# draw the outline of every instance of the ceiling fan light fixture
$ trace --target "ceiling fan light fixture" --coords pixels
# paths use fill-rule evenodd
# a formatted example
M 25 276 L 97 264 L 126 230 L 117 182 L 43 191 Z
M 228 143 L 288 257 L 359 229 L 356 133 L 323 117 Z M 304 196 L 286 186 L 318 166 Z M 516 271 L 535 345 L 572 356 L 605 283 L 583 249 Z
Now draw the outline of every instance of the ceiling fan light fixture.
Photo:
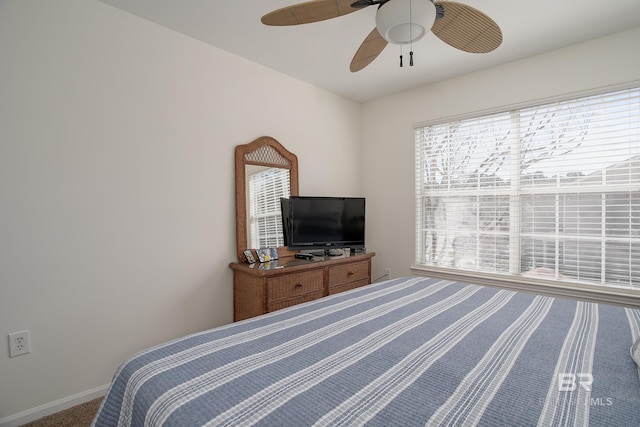
M 381 36 L 390 43 L 395 44 L 408 44 L 421 39 L 430 30 L 434 23 L 436 18 L 436 6 L 429 0 L 390 0 L 381 5 L 376 14 L 376 27 Z

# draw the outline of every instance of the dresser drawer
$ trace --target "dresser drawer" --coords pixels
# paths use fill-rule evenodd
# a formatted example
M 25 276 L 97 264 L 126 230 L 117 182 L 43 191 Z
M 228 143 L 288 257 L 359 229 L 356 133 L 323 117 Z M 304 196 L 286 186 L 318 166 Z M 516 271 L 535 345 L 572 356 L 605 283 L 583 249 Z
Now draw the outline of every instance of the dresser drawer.
M 333 286 L 361 280 L 369 280 L 370 263 L 366 261 L 350 264 L 337 266 L 329 268 L 329 276 L 328 283 L 330 288 Z
M 314 271 L 296 274 L 285 275 L 267 279 L 267 305 L 270 305 L 277 301 L 290 299 L 317 292 L 319 292 L 321 297 L 324 289 L 324 271 L 320 269 Z

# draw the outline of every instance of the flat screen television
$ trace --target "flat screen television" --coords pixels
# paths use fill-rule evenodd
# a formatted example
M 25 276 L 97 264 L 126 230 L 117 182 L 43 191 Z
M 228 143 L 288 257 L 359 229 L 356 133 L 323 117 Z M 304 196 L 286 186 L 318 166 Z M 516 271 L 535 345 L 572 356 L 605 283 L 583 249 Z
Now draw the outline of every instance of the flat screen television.
M 340 248 L 363 249 L 365 245 L 365 198 L 351 197 L 327 197 L 294 196 L 281 199 L 281 204 L 285 244 L 292 249 L 306 250 Z

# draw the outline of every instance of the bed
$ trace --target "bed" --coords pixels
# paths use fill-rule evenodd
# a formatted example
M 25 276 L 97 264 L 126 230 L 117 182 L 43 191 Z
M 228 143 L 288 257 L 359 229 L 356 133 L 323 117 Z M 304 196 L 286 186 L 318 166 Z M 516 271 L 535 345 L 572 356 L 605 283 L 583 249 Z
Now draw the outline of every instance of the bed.
M 333 425 L 412 426 L 422 425 L 545 426 L 577 425 L 608 426 L 640 426 L 640 372 L 629 352 L 640 333 L 640 310 L 543 296 L 433 278 L 407 277 L 371 285 L 188 336 L 140 352 L 119 366 L 95 420 L 93 426 L 192 426 L 255 425 L 276 426 Z

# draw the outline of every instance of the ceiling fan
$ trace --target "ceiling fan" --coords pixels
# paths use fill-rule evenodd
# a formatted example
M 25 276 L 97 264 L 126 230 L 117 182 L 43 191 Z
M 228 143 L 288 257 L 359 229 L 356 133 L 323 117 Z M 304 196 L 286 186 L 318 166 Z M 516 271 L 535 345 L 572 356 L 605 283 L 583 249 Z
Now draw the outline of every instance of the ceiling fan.
M 453 1 L 413 0 L 312 0 L 279 9 L 264 15 L 261 20 L 263 24 L 273 26 L 284 26 L 304 24 L 321 21 L 345 15 L 370 6 L 377 5 L 376 26 L 362 43 L 351 61 L 350 69 L 353 73 L 362 70 L 374 60 L 388 44 L 410 44 L 422 38 L 429 29 L 440 39 L 454 48 L 471 53 L 487 53 L 496 49 L 502 43 L 502 33 L 498 25 L 489 17 L 473 7 Z M 413 65 L 413 52 L 410 52 L 410 65 Z M 400 59 L 402 65 L 402 55 Z

